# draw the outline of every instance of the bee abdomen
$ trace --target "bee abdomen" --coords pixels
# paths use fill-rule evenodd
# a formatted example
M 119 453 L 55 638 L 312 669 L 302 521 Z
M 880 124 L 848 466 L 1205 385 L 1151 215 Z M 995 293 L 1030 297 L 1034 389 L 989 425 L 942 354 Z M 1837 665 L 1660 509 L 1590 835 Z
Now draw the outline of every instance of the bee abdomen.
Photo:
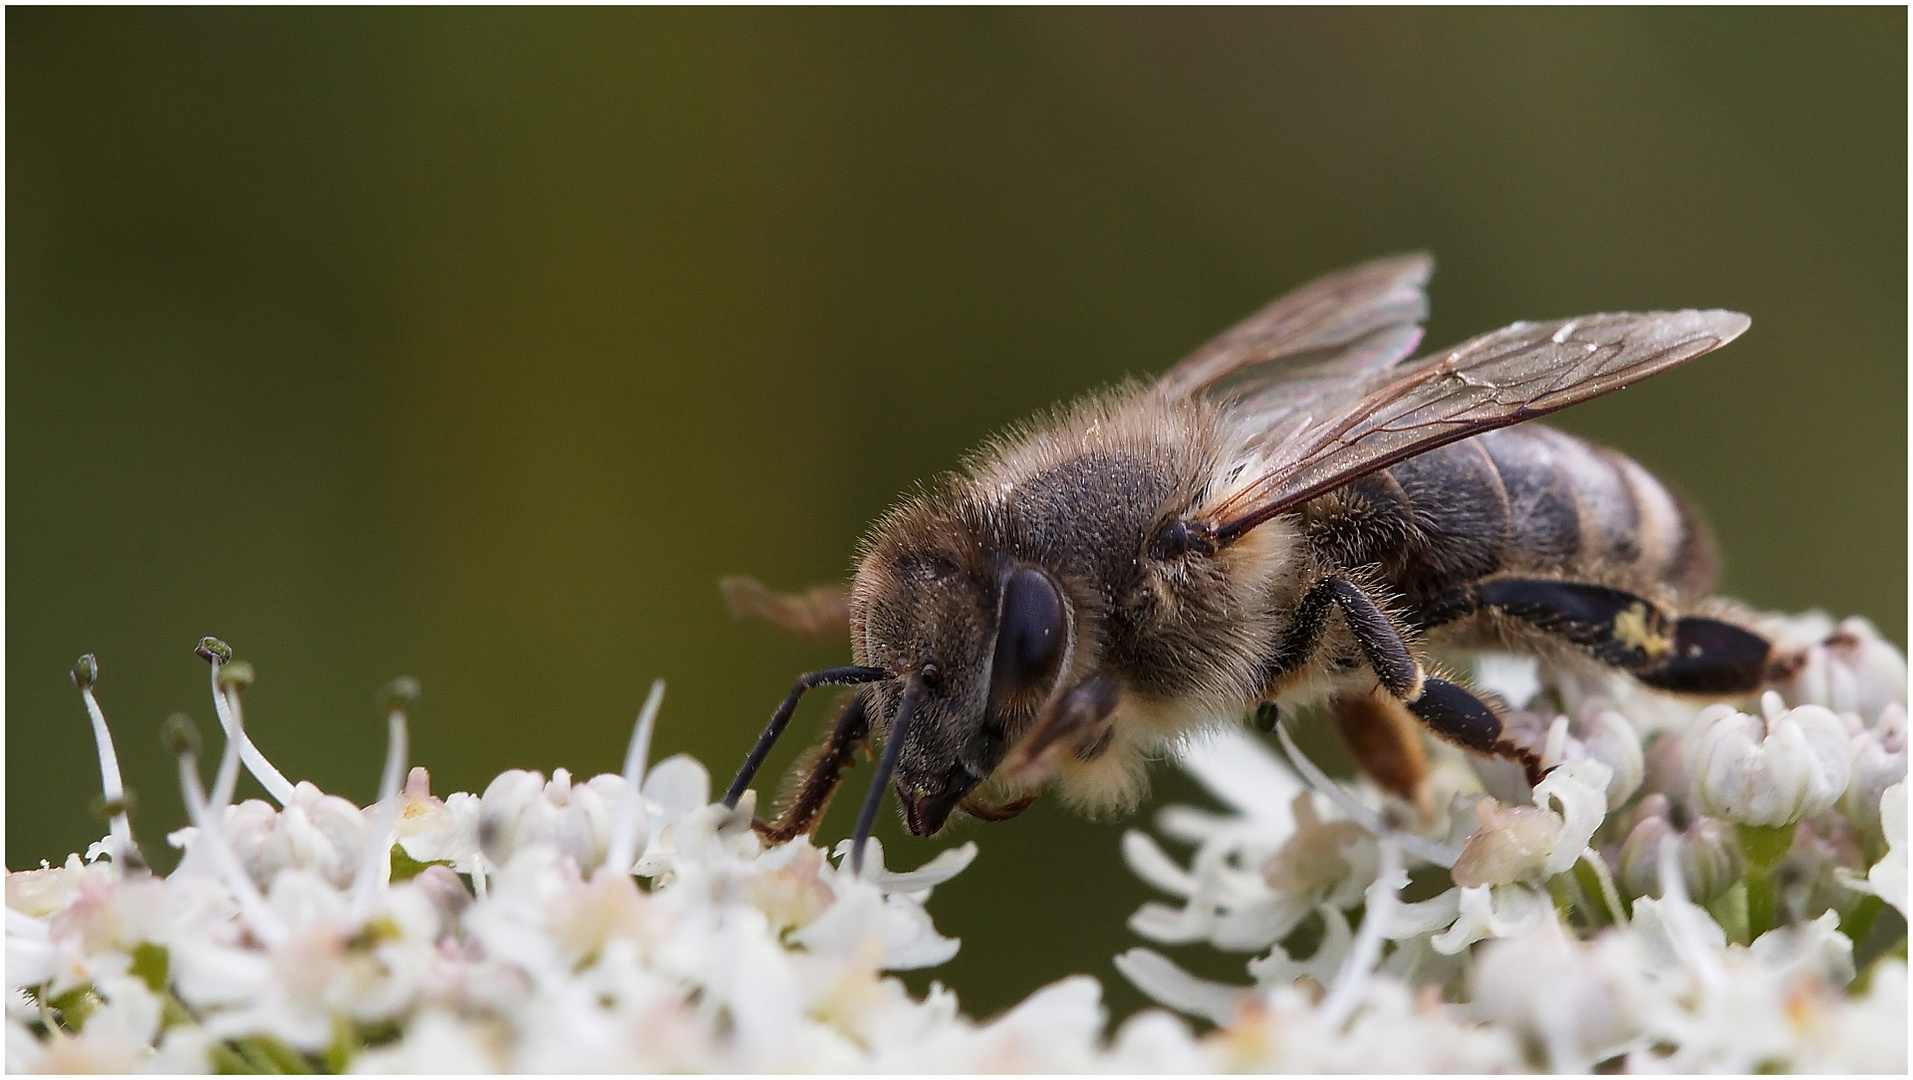
M 1468 440 L 1437 448 L 1356 480 L 1308 505 L 1304 513 L 1311 542 L 1330 563 L 1349 568 L 1376 564 L 1389 584 L 1413 604 L 1440 594 L 1457 583 L 1476 580 L 1497 570 L 1503 563 L 1510 506 L 1496 467 L 1477 440 Z
M 1388 583 L 1415 607 L 1453 588 L 1503 571 L 1605 580 L 1619 578 L 1634 588 L 1660 583 L 1681 597 L 1704 594 L 1712 585 L 1713 551 L 1704 529 L 1663 485 L 1630 459 L 1555 430 L 1527 423 L 1440 447 L 1359 479 L 1311 503 L 1305 511 L 1311 541 L 1328 561 L 1347 568 L 1377 563 Z
M 1509 510 L 1503 562 L 1506 568 L 1575 574 L 1601 569 L 1600 578 L 1618 572 L 1635 579 L 1663 584 L 1679 595 L 1698 595 L 1712 587 L 1713 563 L 1711 544 L 1702 526 L 1668 489 L 1638 464 L 1620 454 L 1547 427 L 1528 423 L 1475 438 L 1493 461 L 1508 497 Z

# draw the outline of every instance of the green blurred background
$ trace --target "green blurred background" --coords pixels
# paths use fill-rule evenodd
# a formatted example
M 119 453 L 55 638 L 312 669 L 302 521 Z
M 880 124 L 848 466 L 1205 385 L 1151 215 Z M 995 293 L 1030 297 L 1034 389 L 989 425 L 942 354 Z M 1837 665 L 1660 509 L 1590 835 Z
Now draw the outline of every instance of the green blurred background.
M 524 11 L 7 10 L 7 853 L 11 868 L 62 857 L 100 834 L 91 736 L 66 668 L 92 650 L 148 847 L 184 818 L 157 726 L 174 709 L 213 726 L 195 639 L 220 634 L 259 670 L 247 707 L 256 738 L 285 772 L 362 801 L 374 793 L 384 742 L 373 691 L 402 672 L 424 682 L 412 748 L 440 791 L 479 789 L 503 767 L 614 770 L 650 679 L 670 680 L 659 749 L 696 753 L 723 782 L 796 672 L 847 660 L 848 653 L 728 621 L 713 583 L 733 571 L 791 588 L 844 577 L 859 531 L 894 498 L 1012 419 L 1127 373 L 1152 373 L 1282 289 L 1372 255 L 1422 247 L 1438 254 L 1431 345 L 1532 316 L 1712 304 L 1751 312 L 1755 329 L 1723 353 L 1561 417 L 1563 426 L 1622 447 L 1698 500 L 1721 534 L 1729 592 L 1766 608 L 1862 613 L 1906 640 L 1906 12 L 1900 9 L 1786 11 Z M 1073 970 L 1099 974 L 1119 1014 L 1141 1001 L 1107 962 L 1134 941 L 1122 921 L 1149 892 L 1119 865 L 1119 824 L 1083 822 L 1042 804 L 1013 825 L 956 827 L 983 854 L 932 906 L 964 951 L 936 975 L 985 1013 Z M 893 864 L 915 865 L 952 841 L 911 841 L 886 817 Z M 773 772 L 826 720 L 822 701 L 807 706 Z M 1163 798 L 1200 798 L 1164 768 Z M 839 804 L 825 831 L 841 837 L 854 807 Z M 1194 964 L 1239 979 L 1236 958 Z

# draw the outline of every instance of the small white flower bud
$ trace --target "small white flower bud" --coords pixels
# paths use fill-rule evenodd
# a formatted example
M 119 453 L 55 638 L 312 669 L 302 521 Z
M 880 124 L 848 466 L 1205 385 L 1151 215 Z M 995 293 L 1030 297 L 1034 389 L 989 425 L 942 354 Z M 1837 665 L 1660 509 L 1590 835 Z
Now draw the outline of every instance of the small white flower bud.
M 1622 845 L 1616 869 L 1616 881 L 1629 897 L 1659 894 L 1659 852 L 1661 845 L 1677 832 L 1665 817 L 1650 815 L 1641 817 L 1629 832 Z
M 1908 911 L 1907 861 L 1907 840 L 1906 836 L 1908 808 L 1906 782 L 1902 781 L 1886 789 L 1881 798 L 1880 811 L 1888 852 L 1868 872 L 1867 879 L 1878 895 L 1905 916 Z
M 1825 643 L 1831 659 L 1829 707 L 1841 712 L 1855 711 L 1873 717 L 1890 704 L 1904 702 L 1907 695 L 1907 663 L 1899 649 L 1881 637 L 1870 621 L 1859 617 L 1850 617 L 1842 621 L 1835 632 Z
M 1821 613 L 1803 617 L 1772 620 L 1767 629 L 1775 643 L 1775 658 L 1771 666 L 1778 680 L 1775 685 L 1789 703 L 1822 705 L 1838 712 L 1874 716 L 1890 703 L 1906 701 L 1907 669 L 1904 655 L 1891 643 L 1882 639 L 1871 623 L 1861 617 L 1848 618 L 1836 626 Z
M 294 799 L 278 812 L 261 800 L 249 800 L 229 810 L 224 832 L 242 866 L 263 892 L 280 872 L 291 867 L 313 871 L 334 887 L 345 887 L 353 881 L 371 831 L 362 811 L 346 799 L 325 794 L 308 781 L 296 785 Z
M 1738 841 L 1731 826 L 1715 818 L 1701 818 L 1682 833 L 1662 816 L 1644 816 L 1629 833 L 1621 849 L 1617 876 L 1620 885 L 1630 897 L 1663 895 L 1660 879 L 1660 847 L 1669 841 L 1679 845 L 1679 864 L 1689 900 L 1703 904 L 1725 893 L 1741 877 L 1744 867 Z
M 557 768 L 548 784 L 541 773 L 511 770 L 499 775 L 481 797 L 477 830 L 482 851 L 496 865 L 504 865 L 516 851 L 533 844 L 552 847 L 573 859 L 582 870 L 591 870 L 603 860 L 609 842 L 614 810 L 623 794 L 624 778 L 611 774 L 598 776 L 585 784 L 573 786 L 568 771 Z
M 1608 810 L 1614 810 L 1623 805 L 1641 788 L 1645 775 L 1645 760 L 1640 738 L 1634 728 L 1621 713 L 1604 708 L 1571 727 L 1571 733 L 1577 737 L 1584 754 L 1608 766 L 1612 772 L 1605 789 Z
M 1852 776 L 1842 800 L 1842 811 L 1857 832 L 1869 845 L 1877 846 L 1881 840 L 1880 797 L 1887 788 L 1905 779 L 1907 772 L 1907 715 L 1903 705 L 1892 703 L 1883 708 L 1872 726 L 1860 728 L 1851 738 Z
M 1685 746 L 1684 759 L 1694 802 L 1700 811 L 1740 824 L 1775 827 L 1791 824 L 1833 807 L 1847 786 L 1850 773 L 1847 730 L 1835 713 L 1814 704 L 1786 710 L 1778 694 L 1770 692 L 1762 696 L 1762 718 L 1742 714 L 1725 705 L 1712 706 L 1702 712 Z
M 1644 750 L 1644 773 L 1643 788 L 1650 795 L 1659 795 L 1678 804 L 1685 805 L 1691 796 L 1691 788 L 1685 763 L 1685 749 L 1689 736 L 1673 731 L 1666 731 L 1652 737 L 1646 744 Z
M 1719 819 L 1704 817 L 1692 822 L 1681 838 L 1683 845 L 1680 860 L 1683 880 L 1686 884 L 1693 902 L 1704 903 L 1723 894 L 1741 878 L 1744 868 L 1741 847 L 1732 825 Z

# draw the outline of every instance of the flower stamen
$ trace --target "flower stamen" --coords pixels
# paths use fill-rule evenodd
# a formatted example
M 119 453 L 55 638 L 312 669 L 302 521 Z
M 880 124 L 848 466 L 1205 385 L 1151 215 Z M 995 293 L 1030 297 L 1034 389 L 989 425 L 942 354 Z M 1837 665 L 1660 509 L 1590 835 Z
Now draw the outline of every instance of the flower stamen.
M 1288 733 L 1285 720 L 1277 720 L 1276 733 L 1292 764 L 1307 780 L 1346 813 L 1349 818 L 1377 837 L 1390 836 L 1401 848 L 1430 863 L 1450 869 L 1461 855 L 1459 851 L 1417 835 L 1388 828 L 1376 813 L 1356 800 L 1349 792 L 1325 773 L 1301 752 Z
M 165 741 L 177 758 L 182 791 L 189 818 L 197 830 L 196 847 L 203 845 L 220 878 L 232 893 L 244 918 L 259 938 L 269 946 L 284 941 L 288 932 L 286 926 L 271 909 L 242 866 L 223 834 L 224 804 L 209 804 L 198 770 L 199 735 L 189 718 L 175 713 L 163 730 Z M 236 757 L 240 743 L 229 739 L 223 757 Z
M 115 849 L 113 853 L 115 860 L 129 866 L 145 866 L 144 860 L 132 835 L 124 786 L 109 728 L 93 691 L 98 675 L 97 659 L 91 654 L 84 654 L 73 666 L 71 677 L 81 693 L 92 724 L 100 766 L 104 801 L 112 810 L 109 826 Z
M 223 685 L 220 672 L 232 661 L 232 651 L 228 645 L 216 638 L 205 637 L 196 648 L 196 653 L 208 661 L 211 668 L 210 678 L 215 712 L 228 738 L 238 740 L 241 758 L 246 767 L 281 806 L 287 805 L 294 796 L 294 785 L 283 776 L 248 739 L 244 732 L 237 685 Z
M 388 711 L 388 751 L 382 775 L 379 797 L 379 813 L 365 847 L 362 863 L 353 884 L 352 907 L 355 915 L 362 920 L 369 912 L 373 898 L 389 884 L 391 852 L 400 803 L 399 797 L 408 765 L 409 751 L 408 708 L 416 703 L 421 688 L 415 679 L 406 676 L 392 681 L 384 695 Z

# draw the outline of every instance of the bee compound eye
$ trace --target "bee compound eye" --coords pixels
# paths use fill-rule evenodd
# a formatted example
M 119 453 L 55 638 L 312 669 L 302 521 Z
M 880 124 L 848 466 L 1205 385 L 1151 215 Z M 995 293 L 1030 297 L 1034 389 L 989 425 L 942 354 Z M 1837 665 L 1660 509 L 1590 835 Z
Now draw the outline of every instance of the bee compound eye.
M 1010 574 L 1004 585 L 997 644 L 992 671 L 992 696 L 1029 690 L 1044 684 L 1053 673 L 1067 636 L 1063 599 L 1045 574 L 1023 567 Z

